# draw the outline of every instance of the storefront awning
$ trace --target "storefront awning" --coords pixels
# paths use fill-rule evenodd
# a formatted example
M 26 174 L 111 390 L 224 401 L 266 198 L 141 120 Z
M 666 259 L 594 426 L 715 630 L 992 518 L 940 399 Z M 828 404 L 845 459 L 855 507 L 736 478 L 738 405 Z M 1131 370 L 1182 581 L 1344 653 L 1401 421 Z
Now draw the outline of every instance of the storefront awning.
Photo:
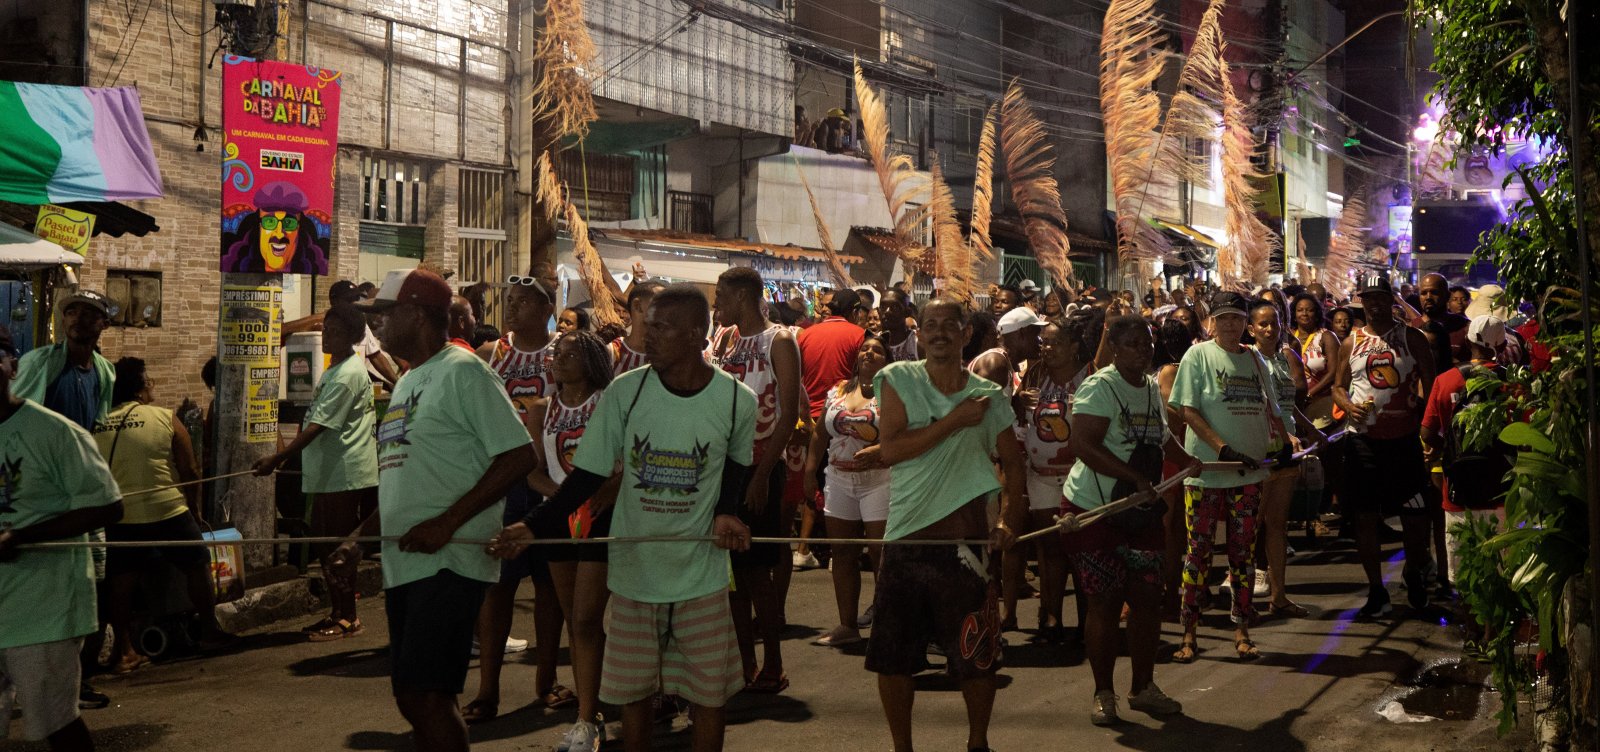
M 80 265 L 84 259 L 80 256 L 67 250 L 54 243 L 42 239 L 29 232 L 0 222 L 0 268 L 9 269 L 32 269 L 63 264 Z
M 79 201 L 100 202 L 163 197 L 162 181 L 145 123 L 138 90 L 132 87 L 100 88 L 43 85 L 0 81 L 0 123 L 5 123 L 5 137 L 0 139 L 0 199 L 25 204 L 61 203 Z

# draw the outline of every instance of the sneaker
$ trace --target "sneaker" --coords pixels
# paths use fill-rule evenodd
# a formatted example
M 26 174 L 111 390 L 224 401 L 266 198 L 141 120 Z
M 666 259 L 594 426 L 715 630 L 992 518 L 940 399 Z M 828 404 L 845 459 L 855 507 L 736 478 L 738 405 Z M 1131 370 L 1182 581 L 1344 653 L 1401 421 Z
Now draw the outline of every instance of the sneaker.
M 525 651 L 529 648 L 529 641 L 512 637 L 508 637 L 505 645 L 504 654 L 508 655 Z M 472 643 L 471 652 L 471 656 L 476 657 L 480 656 L 480 645 L 475 637 Z
M 94 688 L 86 682 L 81 682 L 78 704 L 79 709 L 102 709 L 108 707 L 111 701 L 110 697 Z
M 862 629 L 870 628 L 873 622 L 875 605 L 870 607 L 858 617 L 857 626 Z
M 1412 609 L 1417 610 L 1425 609 L 1429 603 L 1429 590 L 1427 584 L 1427 573 L 1419 569 L 1409 569 L 1402 572 L 1407 592 L 1407 600 Z
M 1120 722 L 1118 711 L 1118 699 L 1114 692 L 1110 690 L 1095 692 L 1091 717 L 1091 724 L 1098 726 L 1109 726 Z
M 1384 616 L 1392 611 L 1389 594 L 1386 588 L 1381 586 L 1369 586 L 1369 597 L 1367 603 L 1361 607 L 1357 614 L 1359 618 L 1370 619 Z
M 562 744 L 556 748 L 556 752 L 597 752 L 606 739 L 605 731 L 602 718 L 597 714 L 595 722 L 577 721 L 566 734 Z
M 1254 583 L 1252 589 L 1252 594 L 1254 598 L 1263 598 L 1271 594 L 1269 573 L 1263 570 L 1258 570 L 1254 579 Z
M 816 569 L 821 567 L 822 565 L 814 554 L 809 552 L 803 554 L 797 551 L 792 554 L 792 564 L 795 569 L 802 570 Z
M 1183 712 L 1181 703 L 1167 695 L 1152 682 L 1142 691 L 1129 698 L 1129 708 L 1153 715 L 1170 715 Z

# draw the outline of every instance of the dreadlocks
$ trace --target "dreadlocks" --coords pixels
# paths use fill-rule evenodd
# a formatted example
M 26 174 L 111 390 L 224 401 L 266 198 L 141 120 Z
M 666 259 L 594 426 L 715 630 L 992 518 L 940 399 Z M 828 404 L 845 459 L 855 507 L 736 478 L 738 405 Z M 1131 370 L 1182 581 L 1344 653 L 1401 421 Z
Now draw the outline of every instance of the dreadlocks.
M 604 342 L 593 333 L 581 329 L 559 336 L 556 340 L 557 344 L 564 341 L 573 341 L 579 350 L 585 380 L 592 389 L 599 390 L 607 388 L 613 377 L 612 358 L 609 350 Z

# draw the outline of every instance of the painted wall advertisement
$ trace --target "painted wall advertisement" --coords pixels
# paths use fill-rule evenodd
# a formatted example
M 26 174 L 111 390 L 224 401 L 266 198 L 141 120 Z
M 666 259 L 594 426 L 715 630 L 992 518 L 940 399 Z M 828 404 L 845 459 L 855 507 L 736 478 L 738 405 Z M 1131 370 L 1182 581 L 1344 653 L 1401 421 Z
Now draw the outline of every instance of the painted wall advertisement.
M 278 418 L 282 293 L 276 288 L 224 284 L 221 301 L 221 365 L 246 367 L 246 403 L 245 407 L 246 439 L 247 443 L 276 443 L 278 434 Z
M 35 227 L 35 234 L 39 237 L 54 243 L 81 256 L 85 255 L 92 235 L 95 221 L 95 215 L 52 204 L 47 204 L 40 207 Z
M 223 75 L 223 127 L 221 271 L 225 273 L 297 273 L 327 275 L 337 156 L 337 123 L 342 82 L 340 72 L 308 66 L 225 55 Z

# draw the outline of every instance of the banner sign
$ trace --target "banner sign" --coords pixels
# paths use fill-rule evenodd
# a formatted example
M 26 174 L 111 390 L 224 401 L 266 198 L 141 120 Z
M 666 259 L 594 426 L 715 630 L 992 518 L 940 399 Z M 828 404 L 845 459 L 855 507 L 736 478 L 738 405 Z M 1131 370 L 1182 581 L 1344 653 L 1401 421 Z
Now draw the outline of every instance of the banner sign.
M 220 365 L 244 366 L 246 370 L 245 405 L 246 439 L 247 443 L 273 443 L 277 442 L 279 390 L 282 292 L 274 287 L 225 285 L 222 290 L 220 337 L 222 342 Z
M 228 273 L 295 273 L 328 274 L 328 251 L 331 236 L 337 151 L 337 123 L 342 81 L 340 72 L 289 63 L 225 55 L 223 75 L 223 127 L 221 272 Z
M 55 243 L 65 249 L 81 256 L 85 254 L 92 234 L 96 216 L 90 213 L 51 204 L 41 205 L 36 222 L 34 234 L 43 239 Z

